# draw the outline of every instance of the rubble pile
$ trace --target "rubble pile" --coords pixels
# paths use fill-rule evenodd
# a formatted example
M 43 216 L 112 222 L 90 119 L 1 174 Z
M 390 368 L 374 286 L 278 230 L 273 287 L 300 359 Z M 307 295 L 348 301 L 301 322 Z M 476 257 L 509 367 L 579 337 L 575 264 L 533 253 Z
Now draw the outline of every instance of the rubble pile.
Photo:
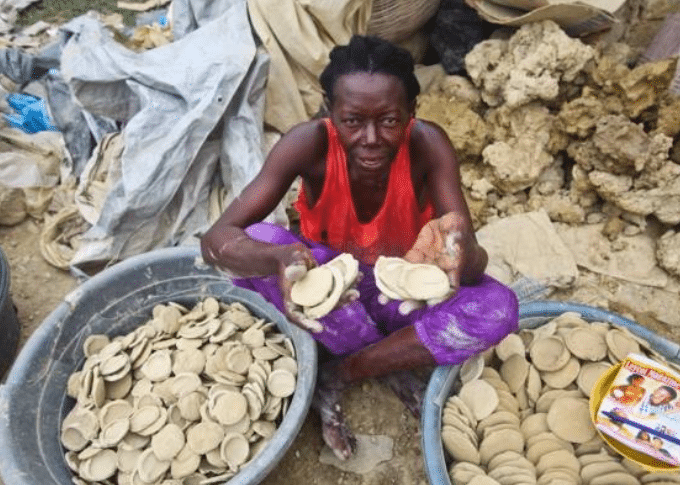
M 672 275 L 679 276 L 677 255 L 680 250 L 680 238 L 676 227 L 680 219 L 680 98 L 670 95 L 668 88 L 676 69 L 677 57 L 633 66 L 633 51 L 623 43 L 598 48 L 569 37 L 552 21 L 524 25 L 508 39 L 489 39 L 478 44 L 465 58 L 469 78 L 448 76 L 419 98 L 417 117 L 438 122 L 445 128 L 461 160 L 461 177 L 476 228 L 496 219 L 542 209 L 558 227 L 603 224 L 602 232 L 612 243 L 620 236 L 632 236 L 651 232 L 654 239 L 658 239 L 657 256 L 659 266 Z

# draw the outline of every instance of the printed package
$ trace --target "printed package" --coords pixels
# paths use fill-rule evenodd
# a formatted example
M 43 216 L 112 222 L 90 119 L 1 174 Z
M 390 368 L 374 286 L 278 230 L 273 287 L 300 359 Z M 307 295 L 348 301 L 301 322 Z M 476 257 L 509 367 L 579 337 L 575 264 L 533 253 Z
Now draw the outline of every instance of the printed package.
M 595 425 L 603 433 L 631 448 L 673 466 L 680 466 L 680 374 L 672 369 L 649 358 L 636 354 L 629 354 L 623 362 L 612 384 L 608 389 L 597 413 Z

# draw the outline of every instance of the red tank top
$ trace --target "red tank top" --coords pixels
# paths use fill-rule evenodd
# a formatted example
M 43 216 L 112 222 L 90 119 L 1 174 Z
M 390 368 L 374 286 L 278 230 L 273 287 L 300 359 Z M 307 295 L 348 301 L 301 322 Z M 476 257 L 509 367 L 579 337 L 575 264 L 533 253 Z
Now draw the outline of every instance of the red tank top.
M 313 207 L 309 206 L 304 188 L 301 183 L 298 199 L 294 205 L 300 216 L 300 230 L 306 238 L 325 244 L 341 252 L 348 252 L 364 263 L 374 264 L 378 256 L 403 256 L 413 245 L 421 228 L 435 216 L 434 208 L 429 198 L 424 209 L 420 211 L 411 180 L 410 159 L 410 135 L 414 120 L 409 123 L 404 140 L 391 166 L 385 200 L 375 217 L 367 223 L 362 223 L 358 220 L 352 199 L 345 151 L 339 141 L 337 132 L 330 119 L 325 119 L 328 135 L 328 150 L 326 158 L 325 177 L 321 194 Z

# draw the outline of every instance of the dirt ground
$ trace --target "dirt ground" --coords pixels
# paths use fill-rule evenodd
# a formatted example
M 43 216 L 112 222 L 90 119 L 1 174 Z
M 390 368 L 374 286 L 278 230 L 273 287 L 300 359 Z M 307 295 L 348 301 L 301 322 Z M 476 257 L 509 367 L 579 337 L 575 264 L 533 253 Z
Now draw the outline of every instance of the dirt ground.
M 344 405 L 350 423 L 355 433 L 387 435 L 394 440 L 393 458 L 364 475 L 340 471 L 332 466 L 319 463 L 319 454 L 322 448 L 319 420 L 315 413 L 310 412 L 299 435 L 279 464 L 264 481 L 263 485 L 327 485 L 334 484 L 357 485 L 427 485 L 421 452 L 419 423 L 385 385 L 372 379 L 352 388 L 345 396 Z M 36 328 L 79 282 L 68 273 L 50 266 L 40 255 L 38 243 L 41 228 L 40 223 L 29 219 L 14 227 L 0 227 L 0 244 L 9 261 L 11 273 L 11 296 L 17 308 L 22 327 L 20 345 L 24 344 Z M 107 0 L 84 1 L 78 0 L 43 0 L 20 18 L 19 25 L 28 25 L 37 20 L 59 21 L 71 18 L 90 9 L 96 9 L 104 13 L 115 12 L 115 1 Z M 641 322 L 664 336 L 678 340 L 680 329 L 673 330 L 659 327 L 651 319 L 647 322 L 640 318 Z M 650 39 L 657 25 L 639 26 L 641 43 Z M 579 300 L 579 295 L 565 294 L 559 298 Z M 644 316 L 646 308 L 635 308 L 637 316 Z M 584 303 L 594 303 L 583 298 Z

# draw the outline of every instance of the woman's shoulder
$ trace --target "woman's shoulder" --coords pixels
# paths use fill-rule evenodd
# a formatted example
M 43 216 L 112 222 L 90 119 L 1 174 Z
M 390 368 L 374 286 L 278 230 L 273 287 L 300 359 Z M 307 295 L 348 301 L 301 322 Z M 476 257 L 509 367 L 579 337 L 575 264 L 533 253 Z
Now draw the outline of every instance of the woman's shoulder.
M 300 123 L 292 127 L 287 133 L 283 135 L 270 154 L 270 159 L 273 153 L 279 155 L 275 158 L 281 158 L 297 166 L 304 172 L 304 168 L 313 165 L 324 158 L 326 154 L 328 145 L 328 136 L 326 126 L 324 120 L 320 119 L 316 119 Z

